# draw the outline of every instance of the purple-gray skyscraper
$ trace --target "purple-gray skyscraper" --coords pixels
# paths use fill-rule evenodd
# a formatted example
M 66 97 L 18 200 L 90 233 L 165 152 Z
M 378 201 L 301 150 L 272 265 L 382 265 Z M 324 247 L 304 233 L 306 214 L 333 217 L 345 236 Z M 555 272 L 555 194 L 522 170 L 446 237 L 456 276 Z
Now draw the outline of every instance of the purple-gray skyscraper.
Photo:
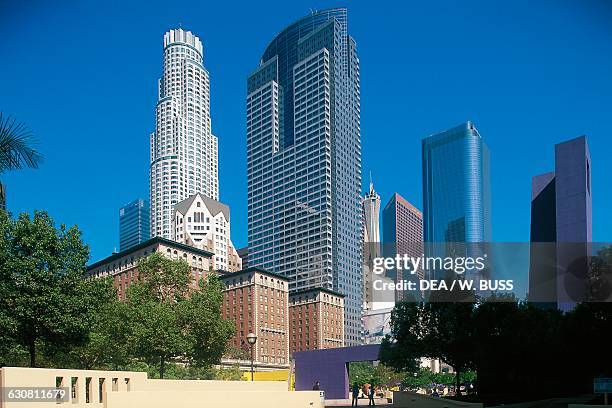
M 587 140 L 584 135 L 555 145 L 555 172 L 535 176 L 532 181 L 531 224 L 531 239 L 532 244 L 529 286 L 529 297 L 533 302 L 555 304 L 563 309 L 578 301 L 585 300 L 588 294 L 587 278 L 588 266 L 591 254 L 592 228 L 591 161 Z M 550 245 L 544 243 L 557 243 Z

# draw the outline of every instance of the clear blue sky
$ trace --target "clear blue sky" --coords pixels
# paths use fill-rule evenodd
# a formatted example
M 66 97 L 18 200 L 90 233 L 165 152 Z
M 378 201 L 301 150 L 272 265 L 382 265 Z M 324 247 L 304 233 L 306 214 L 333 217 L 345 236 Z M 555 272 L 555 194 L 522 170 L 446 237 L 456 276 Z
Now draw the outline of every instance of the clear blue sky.
M 362 134 L 364 190 L 371 170 L 384 205 L 395 190 L 417 206 L 422 206 L 420 138 L 472 119 L 492 151 L 493 209 L 493 236 L 496 241 L 528 241 L 531 176 L 554 169 L 554 143 L 583 134 L 588 136 L 592 154 L 595 241 L 612 241 L 612 159 L 612 3 L 605 0 L 565 1 L 494 1 L 368 2 L 274 1 L 225 2 L 91 1 L 28 2 L 0 0 L 0 109 L 26 122 L 34 130 L 46 160 L 40 169 L 21 171 L 2 176 L 8 187 L 8 207 L 14 213 L 45 208 L 59 222 L 80 226 L 96 260 L 109 255 L 118 244 L 118 208 L 132 199 L 148 196 L 149 133 L 153 130 L 157 80 L 161 71 L 163 32 L 180 24 L 200 36 L 205 48 L 204 63 L 211 75 L 213 132 L 219 137 L 221 199 L 231 206 L 233 241 L 238 248 L 246 244 L 246 178 L 245 89 L 246 75 L 256 67 L 263 49 L 277 32 L 312 9 L 349 6 L 349 31 L 356 40 L 361 63 Z

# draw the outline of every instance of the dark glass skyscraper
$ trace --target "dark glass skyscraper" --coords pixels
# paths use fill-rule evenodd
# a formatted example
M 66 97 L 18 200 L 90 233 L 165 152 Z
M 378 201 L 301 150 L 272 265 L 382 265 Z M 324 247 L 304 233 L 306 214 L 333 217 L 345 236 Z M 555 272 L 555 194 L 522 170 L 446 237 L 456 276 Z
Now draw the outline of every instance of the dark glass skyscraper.
M 319 287 L 332 289 L 345 295 L 345 318 L 344 337 L 346 345 L 358 344 L 361 339 L 362 275 L 362 240 L 360 114 L 359 62 L 355 42 L 348 34 L 346 8 L 316 11 L 285 28 L 272 40 L 264 52 L 258 66 L 247 78 L 247 158 L 248 180 L 248 237 L 249 265 L 279 273 L 289 278 L 289 289 L 295 291 Z
M 532 244 L 530 258 L 529 297 L 531 301 L 546 305 L 555 305 L 565 309 L 580 301 L 586 299 L 588 262 L 591 255 L 592 227 L 591 163 L 589 148 L 586 137 L 582 136 L 555 145 L 555 171 L 532 177 L 531 225 L 530 238 Z M 556 243 L 556 245 L 540 245 L 543 243 Z
M 491 242 L 491 199 L 489 166 L 490 156 L 488 148 L 475 127 L 470 121 L 459 126 L 423 139 L 422 144 L 423 176 L 423 205 L 424 241 L 432 243 L 454 242 L 467 243 Z
M 137 199 L 120 208 L 119 215 L 120 245 L 120 252 L 133 246 L 143 242 L 150 238 L 150 220 L 149 203 L 147 200 Z

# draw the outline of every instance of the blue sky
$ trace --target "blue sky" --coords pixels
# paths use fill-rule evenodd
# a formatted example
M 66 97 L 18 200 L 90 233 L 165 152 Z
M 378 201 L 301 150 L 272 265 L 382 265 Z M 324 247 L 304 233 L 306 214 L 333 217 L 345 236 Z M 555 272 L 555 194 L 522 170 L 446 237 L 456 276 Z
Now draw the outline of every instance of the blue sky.
M 109 255 L 118 244 L 118 208 L 137 197 L 148 197 L 149 133 L 153 130 L 157 79 L 161 72 L 163 32 L 179 25 L 196 33 L 205 45 L 204 63 L 211 76 L 213 132 L 219 137 L 221 199 L 232 207 L 232 237 L 237 248 L 246 245 L 246 170 L 245 91 L 246 75 L 255 68 L 266 45 L 278 31 L 311 10 L 344 5 L 349 7 L 349 30 L 357 42 L 361 65 L 362 134 L 364 190 L 371 170 L 384 205 L 395 190 L 418 207 L 422 207 L 420 139 L 472 119 L 492 151 L 493 235 L 496 241 L 528 241 L 531 177 L 554 168 L 554 144 L 586 133 L 592 151 L 594 240 L 612 242 L 612 192 L 609 187 L 612 176 L 612 5 L 605 0 L 565 1 L 495 1 L 366 2 L 278 1 L 237 2 L 97 1 L 28 2 L 0 0 L 0 109 L 26 122 L 34 131 L 45 160 L 41 168 L 2 175 L 8 190 L 8 207 L 14 213 L 45 208 L 58 222 L 80 226 L 96 260 Z

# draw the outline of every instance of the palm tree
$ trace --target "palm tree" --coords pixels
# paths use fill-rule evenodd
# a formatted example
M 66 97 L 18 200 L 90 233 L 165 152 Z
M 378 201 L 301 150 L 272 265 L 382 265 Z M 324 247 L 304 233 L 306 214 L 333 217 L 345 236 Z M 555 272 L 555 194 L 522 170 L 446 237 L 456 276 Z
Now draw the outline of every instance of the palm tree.
M 7 171 L 25 168 L 37 168 L 42 159 L 41 154 L 34 149 L 31 145 L 33 141 L 31 130 L 22 122 L 17 122 L 15 118 L 5 117 L 0 111 L 0 175 Z M 4 187 L 0 181 L 0 208 L 4 209 L 6 204 Z

